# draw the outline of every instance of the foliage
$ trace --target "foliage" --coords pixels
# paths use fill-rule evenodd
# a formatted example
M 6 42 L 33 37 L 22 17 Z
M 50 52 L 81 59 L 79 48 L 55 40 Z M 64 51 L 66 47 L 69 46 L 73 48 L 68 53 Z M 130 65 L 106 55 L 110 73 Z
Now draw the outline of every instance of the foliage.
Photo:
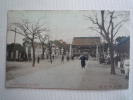
M 15 46 L 15 50 L 18 50 L 22 52 L 25 52 L 25 47 L 20 44 L 16 43 Z M 9 52 L 13 52 L 14 48 L 14 43 L 10 43 L 12 44 L 7 44 L 7 51 Z
M 23 46 L 25 46 L 31 43 L 29 39 L 27 38 L 23 38 Z
M 127 36 L 120 36 L 116 38 L 115 41 L 119 42 L 118 43 Z

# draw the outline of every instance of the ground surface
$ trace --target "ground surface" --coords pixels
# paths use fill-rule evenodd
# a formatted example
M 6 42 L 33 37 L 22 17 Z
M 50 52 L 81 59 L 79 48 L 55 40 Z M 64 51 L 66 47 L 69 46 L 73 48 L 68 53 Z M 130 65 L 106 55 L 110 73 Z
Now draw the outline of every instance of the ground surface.
M 128 88 L 128 80 L 124 79 L 124 75 L 120 73 L 120 69 L 118 68 L 116 68 L 116 75 L 110 75 L 110 65 L 99 64 L 98 61 L 90 60 L 86 61 L 86 65 L 85 69 L 82 69 L 80 64 L 80 60 L 76 59 L 75 59 L 72 61 L 61 63 L 60 59 L 56 59 L 52 62 L 54 63 L 51 63 L 47 60 L 40 61 L 40 62 L 38 65 L 37 62 L 35 67 L 31 67 L 31 62 L 7 62 L 7 64 L 6 87 L 15 87 L 42 88 L 56 88 L 75 89 L 124 89 Z

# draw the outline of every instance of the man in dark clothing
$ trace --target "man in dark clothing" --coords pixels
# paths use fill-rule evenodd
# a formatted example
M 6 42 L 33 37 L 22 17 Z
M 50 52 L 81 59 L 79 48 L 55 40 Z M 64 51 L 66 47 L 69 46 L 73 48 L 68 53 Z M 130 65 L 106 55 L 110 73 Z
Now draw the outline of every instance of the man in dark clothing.
M 68 60 L 66 61 L 69 61 L 69 57 L 68 54 L 66 59 Z
M 61 62 L 65 63 L 64 62 L 64 55 L 62 55 L 61 60 Z
M 48 56 L 47 54 L 47 58 L 48 60 Z
M 52 56 L 53 58 L 54 60 L 54 55 Z
M 40 59 L 39 55 L 37 59 L 38 65 L 40 60 Z
M 83 54 L 82 58 L 81 56 L 79 60 L 81 60 L 81 64 L 82 68 L 85 68 L 85 62 L 86 58 Z

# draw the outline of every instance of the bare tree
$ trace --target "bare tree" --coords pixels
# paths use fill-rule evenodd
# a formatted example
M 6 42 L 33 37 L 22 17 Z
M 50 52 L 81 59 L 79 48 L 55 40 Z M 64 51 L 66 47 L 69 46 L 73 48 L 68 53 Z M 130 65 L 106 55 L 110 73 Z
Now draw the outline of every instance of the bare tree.
M 44 49 L 45 43 L 45 41 L 49 39 L 49 34 L 45 34 L 45 36 L 43 36 L 40 34 L 38 34 L 39 39 L 42 45 L 42 59 L 44 59 L 44 51 L 45 47 Z
M 25 37 L 26 38 L 28 38 L 31 42 L 31 43 L 33 50 L 33 60 L 32 67 L 36 66 L 35 65 L 35 46 L 34 48 L 35 44 L 34 43 L 35 39 L 38 39 L 38 34 L 43 33 L 41 32 L 47 31 L 47 28 L 45 27 L 44 26 L 45 23 L 43 23 L 41 24 L 40 22 L 44 17 L 41 18 L 37 20 L 39 21 L 32 23 L 34 22 L 28 22 L 30 21 L 26 19 L 22 19 L 21 21 L 11 23 L 11 25 L 9 29 L 9 30 L 17 33 Z M 16 30 L 12 27 L 17 27 L 17 30 Z
M 114 60 L 114 53 L 113 55 L 114 51 L 113 44 L 114 38 L 119 31 L 120 29 L 124 24 L 126 22 L 129 20 L 129 12 L 125 12 L 119 11 L 118 12 L 112 11 L 105 11 L 103 10 L 99 12 L 100 16 L 97 15 L 99 14 L 95 11 L 92 11 L 92 12 L 94 16 L 93 18 L 90 16 L 84 16 L 88 18 L 86 19 L 89 19 L 92 23 L 93 24 L 91 28 L 90 26 L 89 29 L 93 30 L 100 34 L 107 42 L 109 46 L 110 57 L 111 65 L 111 74 L 115 74 L 113 75 L 117 74 L 115 73 Z

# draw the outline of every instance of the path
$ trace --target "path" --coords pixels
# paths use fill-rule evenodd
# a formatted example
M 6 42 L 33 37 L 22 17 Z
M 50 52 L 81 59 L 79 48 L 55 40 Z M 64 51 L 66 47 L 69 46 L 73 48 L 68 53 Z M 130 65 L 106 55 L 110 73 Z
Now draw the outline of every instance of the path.
M 124 79 L 124 75 L 120 73 L 120 69 L 116 68 L 116 74 L 118 75 L 110 75 L 110 66 L 108 65 L 99 64 L 98 61 L 93 61 L 89 60 L 85 69 L 82 69 L 80 63 L 80 61 L 76 59 L 77 60 L 66 62 L 63 64 L 62 64 L 52 67 L 36 72 L 29 75 L 24 76 L 16 78 L 12 80 L 6 82 L 6 86 L 9 87 L 23 87 L 42 88 L 56 88 L 75 89 L 116 89 L 127 88 L 128 84 L 128 80 Z
M 33 87 L 33 84 L 40 85 L 37 87 L 35 85 L 35 88 L 62 88 L 79 89 L 77 88 L 79 87 L 82 80 L 83 76 L 85 72 L 85 69 L 81 69 L 80 62 L 79 60 L 73 60 L 75 61 L 70 61 L 69 63 L 67 62 L 58 66 L 53 67 L 37 72 L 36 72 L 32 74 L 16 78 L 12 80 L 8 81 L 7 82 L 6 86 L 17 87 Z M 19 85 L 21 84 L 28 84 L 26 85 Z M 32 86 L 29 85 L 32 84 Z M 18 84 L 13 84 L 16 83 Z

